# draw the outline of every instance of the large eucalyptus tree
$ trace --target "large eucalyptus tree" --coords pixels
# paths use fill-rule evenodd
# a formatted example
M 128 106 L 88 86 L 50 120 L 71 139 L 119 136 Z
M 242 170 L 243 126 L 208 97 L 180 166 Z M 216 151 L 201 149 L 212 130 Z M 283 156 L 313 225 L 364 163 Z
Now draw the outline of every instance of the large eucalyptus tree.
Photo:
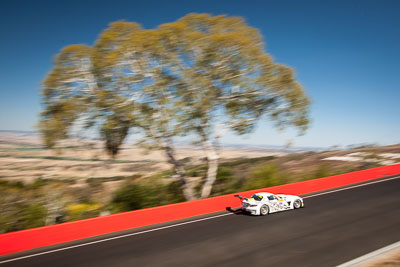
M 188 134 L 194 135 L 204 151 L 208 162 L 208 171 L 200 197 L 208 197 L 216 178 L 219 156 L 218 143 L 223 134 L 229 131 L 239 134 L 250 133 L 261 118 L 269 118 L 280 127 L 293 126 L 303 131 L 307 129 L 309 101 L 299 83 L 295 81 L 293 71 L 288 67 L 275 63 L 266 52 L 262 38 L 257 30 L 247 25 L 241 18 L 200 14 L 190 14 L 175 22 L 161 25 L 155 30 L 145 30 L 135 23 L 123 22 L 112 23 L 100 36 L 93 47 L 82 45 L 75 45 L 64 48 L 55 60 L 54 66 L 43 83 L 43 101 L 45 108 L 42 114 L 40 129 L 48 146 L 53 146 L 56 141 L 65 137 L 78 118 L 83 118 L 87 127 L 98 126 L 107 150 L 114 157 L 131 129 L 136 129 L 142 133 L 140 144 L 150 149 L 163 149 L 182 183 L 186 200 L 197 198 L 188 184 L 186 174 L 176 157 L 174 138 Z

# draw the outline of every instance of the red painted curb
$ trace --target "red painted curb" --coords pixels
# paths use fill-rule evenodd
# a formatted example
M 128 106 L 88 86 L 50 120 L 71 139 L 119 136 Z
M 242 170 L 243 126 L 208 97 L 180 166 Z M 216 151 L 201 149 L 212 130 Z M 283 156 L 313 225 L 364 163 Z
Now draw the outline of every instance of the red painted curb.
M 2 234 L 0 236 L 0 255 L 4 255 L 31 249 L 58 244 L 81 239 L 149 225 L 181 219 L 204 214 L 216 212 L 224 210 L 228 207 L 236 207 L 240 205 L 239 200 L 233 197 L 234 193 L 210 198 L 156 207 L 89 219 L 42 227 Z M 245 196 L 249 196 L 256 192 L 265 191 L 273 193 L 279 193 L 300 195 L 348 185 L 393 175 L 400 173 L 400 164 L 392 165 L 344 174 L 283 185 L 243 192 L 239 193 Z

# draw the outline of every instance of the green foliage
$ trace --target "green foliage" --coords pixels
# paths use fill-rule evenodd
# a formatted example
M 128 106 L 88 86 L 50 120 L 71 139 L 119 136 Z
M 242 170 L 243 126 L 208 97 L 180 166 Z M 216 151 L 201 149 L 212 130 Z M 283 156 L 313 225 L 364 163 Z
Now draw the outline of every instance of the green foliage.
M 258 168 L 253 171 L 245 182 L 244 185 L 244 189 L 247 190 L 262 188 L 284 184 L 288 181 L 287 180 L 282 173 L 280 173 L 277 166 L 268 164 L 264 164 Z
M 205 175 L 207 170 L 207 165 L 203 164 L 199 165 L 191 166 L 189 166 L 186 168 L 186 172 L 189 177 L 201 177 Z
M 179 202 L 185 201 L 179 182 L 173 182 L 166 185 L 158 182 L 141 182 L 143 183 L 136 182 L 132 183 L 126 181 L 115 193 L 111 202 L 113 212 L 120 212 L 140 209 Z
M 320 178 L 329 176 L 333 175 L 329 167 L 326 163 L 323 163 L 318 166 L 314 176 L 316 178 Z
M 174 170 L 170 169 L 169 170 L 165 170 L 152 175 L 151 177 L 152 179 L 161 178 L 170 177 L 174 175 Z
M 244 164 L 255 164 L 255 163 L 267 161 L 275 159 L 277 157 L 271 156 L 266 156 L 266 157 L 248 158 L 240 159 L 232 161 L 226 162 L 219 164 L 222 166 L 228 166 L 232 167 Z
M 163 205 L 168 204 L 183 202 L 185 201 L 185 196 L 183 195 L 181 183 L 178 181 L 173 181 L 175 182 L 168 183 L 165 187 L 163 191 L 163 201 Z
M 220 166 L 222 167 L 218 168 L 217 175 L 217 180 L 223 181 L 225 180 L 232 175 L 232 173 L 231 168 L 230 168 L 226 166 Z
M 73 123 L 78 117 L 78 115 L 81 111 L 82 105 L 79 104 L 79 100 L 74 97 L 70 97 L 73 98 L 67 101 L 57 102 L 53 101 L 48 105 L 46 110 L 41 113 L 42 118 L 38 125 L 39 130 L 45 143 L 46 147 L 50 148 L 54 147 L 58 139 L 59 140 L 66 139 L 68 136 L 68 131 L 70 127 L 72 127 Z
M 0 203 L 3 207 L 2 211 L 0 214 L 0 232 L 8 232 L 15 231 L 37 227 L 45 225 L 46 210 L 41 204 L 35 203 L 30 204 L 26 203 L 17 202 L 12 206 L 6 206 L 2 203 Z
M 367 169 L 374 168 L 382 166 L 382 165 L 376 162 L 364 162 L 359 168 L 359 170 L 363 170 Z
M 212 195 L 214 196 L 224 194 L 232 193 L 241 191 L 246 190 L 245 182 L 248 178 L 247 169 L 252 168 L 254 165 L 267 162 L 276 158 L 273 156 L 265 156 L 267 157 L 250 158 L 240 159 L 221 163 L 217 171 L 217 175 L 215 183 L 212 189 Z M 187 174 L 194 177 L 204 177 L 207 170 L 207 166 L 202 164 L 203 165 L 189 166 L 187 168 Z M 203 180 L 195 186 L 195 192 L 199 193 L 205 181 Z
M 32 204 L 25 208 L 27 209 L 22 213 L 26 212 L 25 213 L 24 218 L 24 222 L 22 226 L 22 229 L 27 229 L 42 226 L 44 226 L 45 222 L 46 210 L 42 205 L 38 204 Z
M 134 175 L 130 176 L 121 176 L 105 177 L 87 178 L 86 181 L 86 183 L 91 184 L 100 184 L 106 182 L 112 181 L 116 181 L 128 179 L 134 179 L 139 178 L 142 176 L 140 175 Z
M 45 180 L 41 178 L 37 178 L 31 186 L 33 189 L 37 189 L 45 185 L 46 184 L 46 180 Z
M 218 169 L 217 174 L 216 181 L 212 189 L 212 195 L 216 195 L 225 194 L 236 192 L 240 190 L 243 182 L 242 179 L 240 179 L 233 177 L 233 171 L 232 167 L 228 165 L 229 166 L 220 166 Z
M 0 187 L 6 188 L 10 188 L 23 189 L 25 186 L 23 182 L 19 181 L 14 181 L 0 180 Z

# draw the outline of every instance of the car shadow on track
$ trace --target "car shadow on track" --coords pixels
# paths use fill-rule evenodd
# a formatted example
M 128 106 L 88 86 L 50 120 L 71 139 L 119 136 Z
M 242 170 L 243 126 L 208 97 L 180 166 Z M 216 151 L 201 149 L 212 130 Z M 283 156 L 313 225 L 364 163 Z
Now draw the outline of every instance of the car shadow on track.
M 241 208 L 234 209 L 230 207 L 226 207 L 226 210 L 236 215 L 242 215 L 249 216 L 251 215 L 247 212 L 243 211 L 243 209 Z

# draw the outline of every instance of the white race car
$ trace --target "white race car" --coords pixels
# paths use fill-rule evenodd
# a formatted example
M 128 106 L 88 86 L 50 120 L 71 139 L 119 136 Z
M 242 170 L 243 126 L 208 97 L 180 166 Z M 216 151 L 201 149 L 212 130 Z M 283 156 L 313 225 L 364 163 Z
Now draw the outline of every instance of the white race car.
M 262 192 L 255 194 L 249 198 L 243 197 L 238 195 L 234 195 L 242 200 L 242 210 L 253 215 L 266 215 L 271 213 L 304 207 L 304 202 L 302 198 L 298 196 L 290 195 L 282 195 L 284 194 L 275 195 L 271 193 Z

